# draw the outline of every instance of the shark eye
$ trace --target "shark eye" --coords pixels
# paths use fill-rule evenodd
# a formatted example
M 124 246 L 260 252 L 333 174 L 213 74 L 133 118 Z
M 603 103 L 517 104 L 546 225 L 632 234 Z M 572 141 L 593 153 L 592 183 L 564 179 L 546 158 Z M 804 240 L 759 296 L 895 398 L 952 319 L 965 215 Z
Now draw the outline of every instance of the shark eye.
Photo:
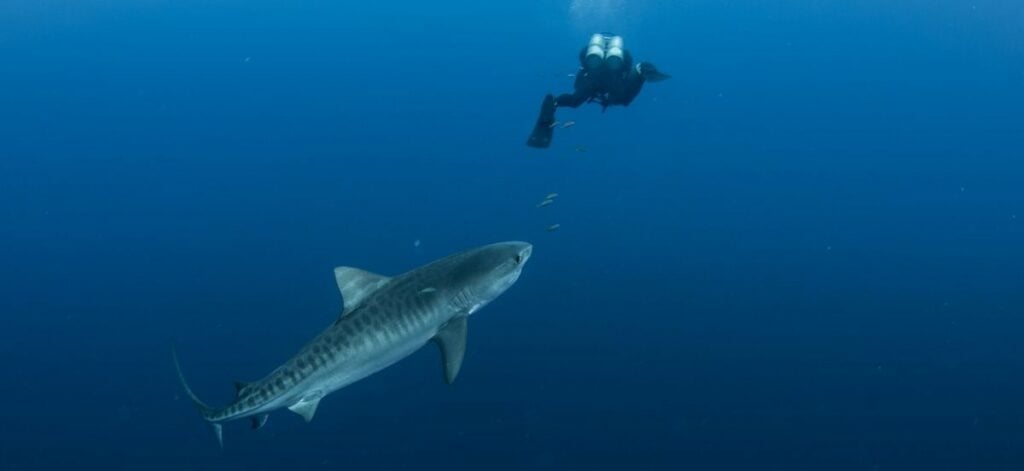
M 522 263 L 523 256 L 521 255 L 523 254 L 516 254 L 514 258 L 515 262 L 517 265 Z

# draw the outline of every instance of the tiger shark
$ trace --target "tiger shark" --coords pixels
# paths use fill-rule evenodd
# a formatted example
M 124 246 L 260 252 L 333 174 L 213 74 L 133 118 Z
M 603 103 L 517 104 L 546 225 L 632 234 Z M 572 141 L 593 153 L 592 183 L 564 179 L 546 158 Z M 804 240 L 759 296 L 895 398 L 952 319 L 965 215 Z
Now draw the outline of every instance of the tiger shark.
M 397 276 L 389 277 L 350 267 L 336 267 L 334 272 L 343 300 L 342 312 L 336 321 L 303 347 L 297 354 L 260 380 L 252 383 L 235 382 L 236 396 L 233 402 L 223 407 L 209 407 L 195 395 L 185 379 L 176 354 L 172 349 L 174 365 L 183 388 L 202 416 L 211 426 L 219 444 L 223 447 L 222 423 L 250 417 L 253 430 L 266 424 L 269 412 L 286 408 L 311 421 L 320 402 L 326 395 L 376 373 L 410 355 L 432 340 L 440 347 L 445 379 L 450 385 L 458 374 L 465 354 L 468 317 L 498 297 L 516 282 L 532 252 L 532 244 L 514 241 L 492 244 L 453 254 Z

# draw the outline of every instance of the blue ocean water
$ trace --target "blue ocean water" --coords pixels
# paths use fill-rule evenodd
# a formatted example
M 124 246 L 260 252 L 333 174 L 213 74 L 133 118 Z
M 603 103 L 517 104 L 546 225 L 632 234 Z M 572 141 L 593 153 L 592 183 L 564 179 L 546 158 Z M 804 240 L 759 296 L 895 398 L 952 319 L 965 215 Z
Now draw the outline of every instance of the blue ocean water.
M 433 2 L 6 0 L 0 4 L 0 355 L 3 366 L 0 460 L 1 469 L 769 469 L 1020 469 L 1024 464 L 1024 163 L 1024 4 L 1013 1 L 787 1 L 555 0 Z M 331 269 L 344 264 L 392 275 L 468 247 L 510 239 L 531 241 L 535 251 L 518 285 L 471 319 L 468 354 L 457 382 L 444 385 L 436 350 L 429 346 L 401 363 L 325 398 L 311 424 L 284 410 L 256 433 L 241 422 L 226 425 L 222 451 L 177 384 L 168 350 L 173 339 L 198 396 L 214 404 L 231 401 L 233 380 L 256 380 L 287 358 L 336 317 L 340 304 Z M 577 126 L 557 130 L 550 150 L 524 146 L 543 94 L 570 91 L 579 49 L 595 31 L 616 31 L 637 59 L 652 61 L 674 78 L 648 85 L 629 108 L 558 110 Z M 562 195 L 552 207 L 535 208 L 550 191 Z

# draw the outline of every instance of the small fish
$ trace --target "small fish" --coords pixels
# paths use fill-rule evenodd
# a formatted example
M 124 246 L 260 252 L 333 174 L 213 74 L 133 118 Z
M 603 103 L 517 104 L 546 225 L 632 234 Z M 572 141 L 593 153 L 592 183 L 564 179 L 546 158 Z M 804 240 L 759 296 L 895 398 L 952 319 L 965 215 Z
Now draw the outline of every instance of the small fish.
M 552 224 L 546 228 L 546 231 L 551 232 L 558 231 L 561 225 L 559 224 Z
M 554 128 L 558 126 L 563 123 L 558 121 L 554 121 L 553 123 L 549 125 L 549 128 Z
M 577 123 L 574 121 L 570 120 L 561 124 L 561 126 L 564 130 L 564 128 L 568 128 L 573 126 Z
M 588 148 L 585 146 L 580 145 L 582 146 L 576 146 L 575 149 L 576 152 L 584 153 L 588 151 Z
M 553 199 L 558 197 L 560 195 L 557 193 L 550 193 L 544 198 L 547 200 L 553 200 Z
M 537 205 L 537 208 L 542 208 L 546 206 L 550 205 L 554 203 L 554 199 L 545 199 Z

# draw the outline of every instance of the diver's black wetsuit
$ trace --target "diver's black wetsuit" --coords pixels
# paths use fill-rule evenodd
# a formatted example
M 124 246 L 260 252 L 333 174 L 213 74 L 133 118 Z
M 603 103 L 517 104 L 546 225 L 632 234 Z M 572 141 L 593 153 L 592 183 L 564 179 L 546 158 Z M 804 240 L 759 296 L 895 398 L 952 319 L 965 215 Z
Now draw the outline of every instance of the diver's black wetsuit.
M 639 93 L 645 81 L 644 77 L 633 67 L 632 58 L 629 52 L 625 50 L 623 65 L 617 70 L 611 70 L 603 63 L 594 70 L 588 70 L 585 66 L 581 66 L 576 75 L 573 94 L 566 93 L 558 96 L 554 103 L 556 107 L 564 106 L 574 108 L 588 102 L 594 101 L 600 103 L 604 109 L 612 105 L 628 106 Z M 580 53 L 580 64 L 585 64 L 586 47 Z
M 616 51 L 612 57 L 619 58 L 614 63 L 605 56 L 607 43 L 601 45 L 602 49 L 598 53 L 590 52 L 593 56 L 598 57 L 599 61 L 588 60 L 588 49 L 599 46 L 594 41 L 602 39 L 596 34 L 589 45 L 581 50 L 579 57 L 581 66 L 576 75 L 573 93 L 566 93 L 555 97 L 550 94 L 546 95 L 541 105 L 540 113 L 527 142 L 528 146 L 536 148 L 546 148 L 550 146 L 556 124 L 555 111 L 557 107 L 568 107 L 575 108 L 585 103 L 596 102 L 602 105 L 602 110 L 614 105 L 628 106 L 640 92 L 646 81 L 658 82 L 671 77 L 662 73 L 650 62 L 639 62 L 634 65 L 630 51 L 621 48 L 621 38 L 604 32 L 605 40 L 619 40 L 611 47 Z

